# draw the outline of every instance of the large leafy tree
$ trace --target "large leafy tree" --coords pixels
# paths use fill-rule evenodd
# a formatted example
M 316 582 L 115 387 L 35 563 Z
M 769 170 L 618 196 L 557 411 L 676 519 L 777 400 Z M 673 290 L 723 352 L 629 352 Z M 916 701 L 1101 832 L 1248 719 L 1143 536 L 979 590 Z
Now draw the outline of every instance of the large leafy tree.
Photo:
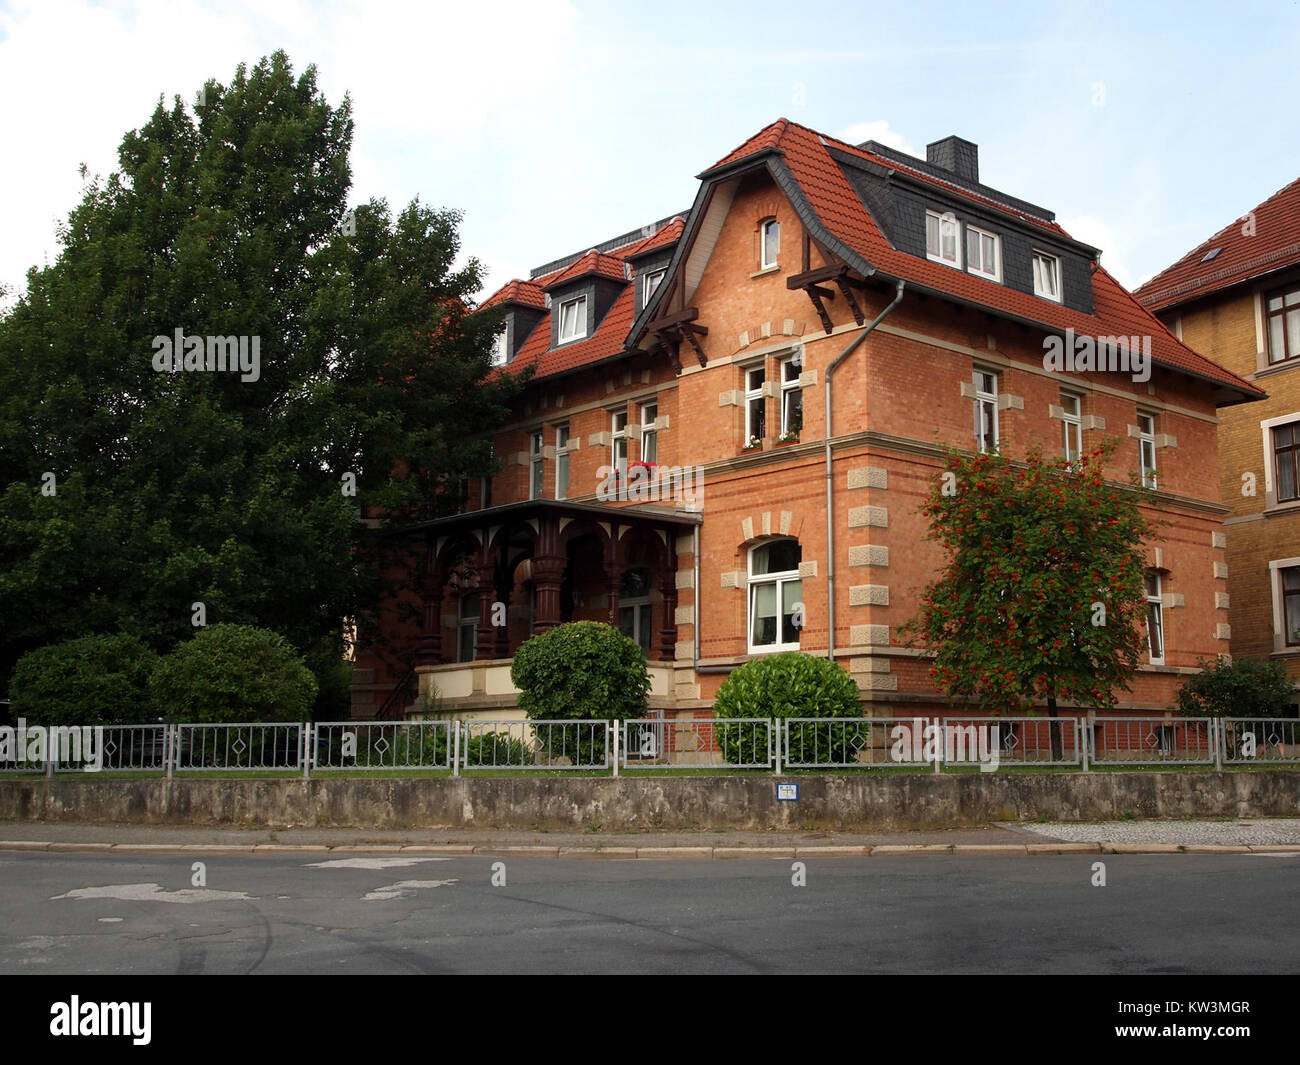
M 1061 699 L 1105 710 L 1115 705 L 1117 690 L 1125 690 L 1145 645 L 1144 543 L 1155 529 L 1138 507 L 1143 489 L 1108 483 L 1103 471 L 1116 446 L 1113 440 L 1070 463 L 1031 451 L 1022 462 L 996 454 L 951 452 L 922 509 L 932 523 L 928 537 L 941 543 L 948 559 L 938 578 L 924 589 L 918 614 L 905 628 L 913 640 L 935 652 L 931 675 L 947 694 L 1002 713 L 1023 711 L 1045 703 L 1054 722 Z M 1061 756 L 1059 726 L 1051 728 L 1054 755 Z
M 28 272 L 26 293 L 0 321 L 0 681 L 24 651 L 86 633 L 123 631 L 162 652 L 194 633 L 192 603 L 203 602 L 207 621 L 258 625 L 280 633 L 324 670 L 338 660 L 344 617 L 354 616 L 381 593 L 380 532 L 357 520 L 364 506 L 388 522 L 435 515 L 455 506 L 458 477 L 486 473 L 492 460 L 482 433 L 503 418 L 510 381 L 488 382 L 493 316 L 472 311 L 481 272 L 476 260 L 461 261 L 457 214 L 413 203 L 394 217 L 381 200 L 348 209 L 352 123 L 349 99 L 331 107 L 317 89 L 314 67 L 295 76 L 287 57 L 279 52 L 249 69 L 241 65 L 228 86 L 209 80 L 192 108 L 177 98 L 121 141 L 118 171 L 92 180 L 60 233 L 61 251 L 53 266 Z M 258 372 L 158 372 L 155 340 L 181 329 L 188 336 L 257 338 Z

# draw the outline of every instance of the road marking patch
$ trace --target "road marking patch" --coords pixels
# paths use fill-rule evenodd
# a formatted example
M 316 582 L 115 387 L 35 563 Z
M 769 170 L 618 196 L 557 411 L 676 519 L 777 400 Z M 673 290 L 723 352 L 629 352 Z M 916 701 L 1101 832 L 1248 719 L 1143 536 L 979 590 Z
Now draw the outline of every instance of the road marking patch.
M 417 890 L 436 888 L 456 883 L 457 879 L 423 881 L 419 880 L 409 880 L 401 881 L 372 890 L 362 897 L 362 901 L 380 901 L 413 896 Z
M 309 863 L 307 867 L 316 868 L 338 868 L 372 870 L 382 870 L 390 868 L 411 866 L 420 863 L 452 860 L 448 858 L 404 856 L 402 857 L 360 857 L 330 860 L 314 863 Z
M 110 899 L 120 901 L 139 901 L 190 904 L 234 900 L 248 900 L 255 898 L 243 892 L 188 888 L 169 892 L 156 883 L 137 883 L 88 887 L 72 890 L 62 895 L 54 896 L 50 900 L 71 899 Z

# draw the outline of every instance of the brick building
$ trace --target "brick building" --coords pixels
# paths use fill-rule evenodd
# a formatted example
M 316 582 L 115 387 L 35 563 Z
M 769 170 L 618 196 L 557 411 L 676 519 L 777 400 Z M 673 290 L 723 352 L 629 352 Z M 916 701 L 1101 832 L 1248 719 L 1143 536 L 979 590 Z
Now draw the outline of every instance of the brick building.
M 1187 343 L 1269 394 L 1265 401 L 1223 410 L 1219 429 L 1219 448 L 1223 498 L 1232 511 L 1225 521 L 1233 655 L 1282 661 L 1300 689 L 1300 183 L 1298 179 L 1224 228 L 1138 289 L 1137 297 Z
M 900 645 L 898 632 L 941 559 L 918 510 L 948 445 L 998 447 L 1014 456 L 1032 443 L 1079 451 L 1115 434 L 1125 442 L 1110 473 L 1121 482 L 1141 466 L 1158 491 L 1153 508 L 1167 524 L 1150 550 L 1152 650 L 1122 707 L 1166 709 L 1182 674 L 1229 645 L 1222 504 L 1217 480 L 1217 409 L 1258 401 L 1261 391 L 1178 341 L 1099 265 L 1099 251 L 1071 238 L 1048 211 L 980 184 L 977 146 L 954 136 L 930 145 L 924 161 L 872 142 L 853 146 L 781 119 L 704 171 L 690 211 L 545 265 L 491 296 L 507 317 L 498 352 L 503 374 L 532 366 L 535 376 L 495 445 L 505 470 L 489 484 L 471 484 L 465 512 L 409 531 L 420 558 L 412 567 L 409 602 L 424 622 L 388 630 L 397 655 L 360 655 L 353 704 L 357 716 L 390 716 L 414 699 L 413 677 L 464 712 L 510 709 L 509 656 L 527 635 L 569 619 L 608 619 L 641 643 L 650 661 L 653 709 L 705 710 L 728 672 L 754 655 L 789 647 L 829 656 L 849 669 L 872 713 L 907 713 L 941 704 L 920 653 Z M 1045 340 L 1100 336 L 1113 366 L 1150 351 L 1149 373 L 1045 370 Z

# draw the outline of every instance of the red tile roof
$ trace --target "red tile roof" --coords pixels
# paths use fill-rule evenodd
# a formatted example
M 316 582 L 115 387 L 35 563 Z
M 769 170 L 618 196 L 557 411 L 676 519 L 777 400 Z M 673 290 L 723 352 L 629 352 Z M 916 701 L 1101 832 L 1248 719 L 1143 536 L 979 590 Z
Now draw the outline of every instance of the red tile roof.
M 764 128 L 709 170 L 768 149 L 776 149 L 813 210 L 827 230 L 884 275 L 1055 330 L 1073 329 L 1080 336 L 1151 336 L 1153 359 L 1254 397 L 1264 393 L 1180 342 L 1103 268 L 1092 275 L 1093 314 L 1088 314 L 895 249 L 870 215 L 830 151 L 832 147 L 891 169 L 901 170 L 956 197 L 972 201 L 1066 239 L 1072 239 L 1060 225 L 1003 202 L 783 119 Z M 633 318 L 634 286 L 628 286 L 591 338 L 548 351 L 550 337 L 549 314 L 538 325 L 508 367 L 537 366 L 537 376 L 558 373 L 617 355 L 625 347 Z M 524 283 L 540 291 L 589 272 L 622 278 L 623 260 L 651 247 L 674 242 L 681 237 L 685 224 L 676 219 L 652 236 L 605 254 L 589 252 L 567 267 Z
M 545 297 L 541 287 L 534 282 L 512 280 L 487 299 L 481 306 L 485 307 L 507 302 L 515 302 L 539 308 L 545 308 Z
M 591 250 L 577 259 L 572 264 L 553 275 L 540 286 L 544 289 L 549 289 L 587 275 L 593 274 L 622 282 L 627 280 L 621 258 Z M 543 279 L 536 279 L 539 284 Z
M 1152 310 L 1164 310 L 1296 264 L 1300 262 L 1300 179 L 1296 179 L 1251 211 L 1236 219 L 1136 290 L 1136 297 Z M 1206 262 L 1206 255 L 1217 248 L 1219 253 Z
M 1151 335 L 1153 359 L 1252 395 L 1263 395 L 1241 378 L 1182 344 L 1104 269 L 1097 269 L 1092 278 L 1094 313 L 1090 315 L 894 248 L 876 225 L 827 148 L 833 145 L 897 170 L 899 164 L 783 119 L 768 129 L 780 131 L 773 140 L 760 135 L 749 142 L 777 148 L 816 214 L 831 232 L 883 273 L 1058 330 L 1073 328 L 1076 334 L 1098 336 Z M 917 171 L 916 175 L 956 195 L 1008 213 L 1068 239 L 1068 233 L 1059 226 Z

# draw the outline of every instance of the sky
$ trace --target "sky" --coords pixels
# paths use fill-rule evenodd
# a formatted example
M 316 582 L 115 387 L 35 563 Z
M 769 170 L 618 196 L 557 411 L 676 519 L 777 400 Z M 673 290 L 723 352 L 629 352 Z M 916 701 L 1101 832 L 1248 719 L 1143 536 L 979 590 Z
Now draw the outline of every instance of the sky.
M 1291 113 L 1300 93 L 1300 8 L 1296 2 L 1174 3 L 858 3 L 542 0 L 276 2 L 0 0 L 0 201 L 8 205 L 0 248 L 0 283 L 21 292 L 27 268 L 55 261 L 56 230 L 82 196 L 81 165 L 102 176 L 115 169 L 122 135 L 145 124 L 161 96 L 191 99 L 209 77 L 228 84 L 238 66 L 284 48 L 297 71 L 315 63 L 319 86 L 332 105 L 350 93 L 354 108 L 352 204 L 384 197 L 395 213 L 412 200 L 463 211 L 462 246 L 487 267 L 483 296 L 537 266 L 690 207 L 701 171 L 780 116 L 855 142 L 872 138 L 924 157 L 925 145 L 954 133 L 978 144 L 983 182 L 1052 210 L 1072 236 L 1102 249 L 1104 266 L 1133 288 L 1300 175 L 1300 142 Z

